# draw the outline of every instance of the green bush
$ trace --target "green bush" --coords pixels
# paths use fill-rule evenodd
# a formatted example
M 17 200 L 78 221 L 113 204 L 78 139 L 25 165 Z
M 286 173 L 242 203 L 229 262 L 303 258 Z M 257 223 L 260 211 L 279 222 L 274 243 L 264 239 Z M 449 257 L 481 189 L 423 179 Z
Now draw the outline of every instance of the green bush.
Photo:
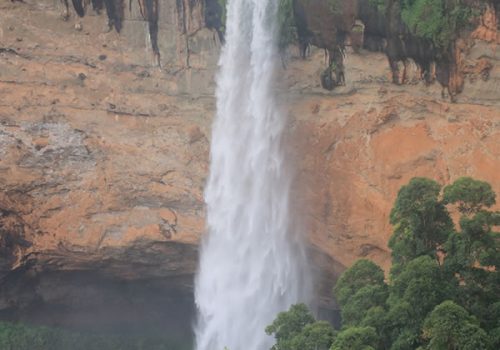
M 391 222 L 395 228 L 389 244 L 393 250 L 390 280 L 386 283 L 382 269 L 374 263 L 365 259 L 358 260 L 340 276 L 334 288 L 334 294 L 341 309 L 342 329 L 337 335 L 326 327 L 315 326 L 313 333 L 302 334 L 304 329 L 316 324 L 305 306 L 291 309 L 287 314 L 281 314 L 274 323 L 273 333 L 284 335 L 287 343 L 278 341 L 273 350 L 287 350 L 310 349 L 303 344 L 319 344 L 323 347 L 333 340 L 330 350 L 495 350 L 500 348 L 500 231 L 500 212 L 485 210 L 495 203 L 495 194 L 488 183 L 470 178 L 460 178 L 443 190 L 435 181 L 424 178 L 415 178 L 400 189 L 391 212 Z M 461 214 L 459 230 L 455 227 L 445 205 L 458 205 Z M 302 343 L 293 343 L 292 339 L 299 339 Z M 291 344 L 300 344 L 298 349 Z M 307 319 L 305 323 L 296 321 Z
M 477 212 L 484 207 L 490 207 L 496 203 L 496 196 L 489 183 L 482 181 L 476 180 L 470 177 L 462 177 L 458 179 L 451 185 L 444 187 L 443 202 L 446 204 L 457 204 L 459 211 L 463 214 L 472 214 Z
M 340 332 L 337 336 L 330 350 L 373 350 L 377 347 L 378 337 L 376 331 L 373 327 L 350 327 Z
M 490 342 L 485 331 L 479 327 L 479 322 L 462 307 L 449 300 L 437 305 L 426 319 L 423 329 L 424 338 L 430 340 L 426 349 L 445 349 L 468 350 L 489 350 Z
M 178 341 L 174 341 L 165 337 L 146 337 L 119 335 L 114 334 L 110 335 L 106 334 L 85 333 L 41 326 L 33 326 L 20 323 L 0 322 L 0 349 L 5 350 L 175 350 L 190 349 L 188 342 L 182 344 Z
M 401 17 L 412 33 L 421 38 L 430 40 L 439 48 L 446 49 L 459 33 L 468 23 L 471 17 L 474 13 L 473 9 L 462 0 L 400 0 L 401 6 Z
M 322 321 L 316 321 L 311 313 L 305 304 L 297 304 L 291 306 L 289 310 L 284 312 L 280 312 L 271 325 L 267 326 L 265 330 L 268 335 L 274 335 L 276 343 L 270 350 L 328 350 L 334 339 L 335 333 L 332 327 L 328 322 Z

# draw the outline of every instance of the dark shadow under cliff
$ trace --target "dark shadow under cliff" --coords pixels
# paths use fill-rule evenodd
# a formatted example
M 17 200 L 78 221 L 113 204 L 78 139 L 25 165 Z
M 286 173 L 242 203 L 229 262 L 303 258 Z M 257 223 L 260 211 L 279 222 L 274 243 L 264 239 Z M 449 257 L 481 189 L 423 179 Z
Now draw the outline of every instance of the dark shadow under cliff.
M 160 337 L 184 344 L 190 344 L 192 340 L 192 326 L 194 314 L 194 301 L 192 289 L 182 289 L 177 285 L 192 284 L 192 276 L 180 277 L 174 281 L 170 279 L 156 279 L 126 280 L 106 276 L 99 271 L 58 271 L 37 273 L 29 268 L 15 270 L 4 279 L 0 288 L 1 302 L 0 320 L 60 328 L 72 331 L 108 336 L 119 336 L 151 338 Z

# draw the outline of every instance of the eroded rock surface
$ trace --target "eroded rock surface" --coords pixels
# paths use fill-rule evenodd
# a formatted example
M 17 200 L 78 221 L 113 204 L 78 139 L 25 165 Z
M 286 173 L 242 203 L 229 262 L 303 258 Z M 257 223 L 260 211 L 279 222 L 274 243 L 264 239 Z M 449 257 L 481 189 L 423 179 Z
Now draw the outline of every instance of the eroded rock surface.
M 147 22 L 143 19 L 136 4 L 125 16 L 121 34 L 108 30 L 106 17 L 89 13 L 82 19 L 61 20 L 62 9 L 56 0 L 0 3 L 0 316 L 56 324 L 91 325 L 91 314 L 101 310 L 100 323 L 111 325 L 141 310 L 149 310 L 137 319 L 168 323 L 192 312 L 192 284 L 197 261 L 197 246 L 205 229 L 203 189 L 208 170 L 210 126 L 214 111 L 214 79 L 220 42 L 218 32 L 203 27 L 203 3 L 183 1 L 185 12 L 178 13 L 175 1 L 161 1 L 158 38 L 162 69 L 158 68 L 150 41 Z M 464 55 L 465 89 L 454 104 L 441 98 L 440 86 L 427 87 L 416 79 L 409 85 L 393 85 L 385 54 L 346 51 L 346 86 L 327 93 L 320 86 L 319 75 L 325 64 L 324 52 L 315 49 L 304 61 L 292 47 L 286 70 L 280 70 L 279 94 L 291 117 L 287 143 L 297 170 L 293 196 L 294 208 L 308 238 L 322 303 L 332 304 L 330 292 L 334 278 L 359 257 L 368 257 L 388 268 L 391 259 L 386 243 L 392 231 L 387 218 L 398 189 L 413 176 L 429 176 L 444 184 L 466 174 L 489 182 L 500 194 L 500 55 L 491 33 L 491 18 L 484 17 L 484 29 Z M 47 309 L 59 311 L 47 320 Z M 190 321 L 188 315 L 182 324 L 189 329 Z
M 351 55 L 350 60 L 354 67 L 348 74 L 352 77 L 358 77 L 357 81 L 346 87 L 336 95 L 325 96 L 316 86 L 317 94 L 302 94 L 304 87 L 297 86 L 291 94 L 290 107 L 294 122 L 292 137 L 301 171 L 301 178 L 306 187 L 299 196 L 307 203 L 301 205 L 310 216 L 310 227 L 314 243 L 328 252 L 347 267 L 360 257 L 368 257 L 387 268 L 391 262 L 387 242 L 392 230 L 389 221 L 389 213 L 399 188 L 415 176 L 431 177 L 444 185 L 450 183 L 460 176 L 472 176 L 488 181 L 498 193 L 500 186 L 500 112 L 498 101 L 489 100 L 488 94 L 500 94 L 500 90 L 486 91 L 481 96 L 472 86 L 479 90 L 489 90 L 489 83 L 471 83 L 470 93 L 462 96 L 463 102 L 454 104 L 436 98 L 439 94 L 437 87 L 428 88 L 421 84 L 403 88 L 387 83 L 389 73 L 385 67 L 386 63 L 378 54 L 366 53 L 362 55 Z M 314 65 L 314 58 L 301 64 L 300 71 Z M 303 82 L 302 77 L 292 82 L 297 85 Z
M 36 1 L 24 3 L 2 2 L 0 27 L 0 207 L 1 244 L 0 271 L 0 312 L 7 317 L 37 319 L 62 324 L 90 322 L 90 310 L 102 309 L 96 323 L 132 322 L 115 311 L 132 314 L 141 308 L 153 310 L 167 320 L 179 319 L 184 328 L 191 328 L 193 274 L 197 263 L 197 245 L 204 228 L 203 186 L 207 171 L 209 126 L 214 103 L 211 93 L 213 64 L 209 71 L 194 50 L 189 70 L 182 50 L 174 50 L 169 54 L 176 59 L 165 63 L 161 72 L 155 64 L 151 47 L 147 45 L 148 31 L 144 21 L 125 18 L 121 35 L 107 31 L 106 17 L 93 15 L 80 20 L 73 17 L 66 22 L 60 18 L 61 8 L 58 3 Z M 217 57 L 217 43 L 202 30 L 198 36 L 189 38 L 204 47 L 203 57 Z M 167 311 L 172 307 L 180 309 L 186 314 L 180 318 Z M 51 305 L 62 306 L 53 315 L 44 311 Z M 124 285 L 123 293 L 111 301 L 113 293 L 120 290 L 116 285 Z M 164 22 L 161 29 L 177 34 L 177 21 L 171 31 Z M 148 292 L 147 285 L 153 286 L 156 294 Z M 81 24 L 82 30 L 75 30 L 75 21 Z M 82 285 L 93 292 L 86 293 Z M 65 309 L 69 316 L 61 316 Z

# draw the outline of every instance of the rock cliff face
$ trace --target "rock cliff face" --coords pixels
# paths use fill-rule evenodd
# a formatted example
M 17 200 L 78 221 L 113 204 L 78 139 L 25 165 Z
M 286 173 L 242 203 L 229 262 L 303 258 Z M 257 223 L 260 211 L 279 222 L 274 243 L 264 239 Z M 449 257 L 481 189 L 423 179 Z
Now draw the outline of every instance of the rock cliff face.
M 120 325 L 129 330 L 146 322 L 154 327 L 170 322 L 178 323 L 184 332 L 191 328 L 193 275 L 197 262 L 197 243 L 204 229 L 203 186 L 207 170 L 209 125 L 214 108 L 212 78 L 218 53 L 217 36 L 204 28 L 197 28 L 195 10 L 185 15 L 177 14 L 175 2 L 162 2 L 159 36 L 163 72 L 157 68 L 149 40 L 147 21 L 136 19 L 137 8 L 124 18 L 121 33 L 107 32 L 106 17 L 88 14 L 81 20 L 73 16 L 66 22 L 59 17 L 64 8 L 57 1 L 30 1 L 22 3 L 2 2 L 0 25 L 0 224 L 1 231 L 0 246 L 0 312 L 4 317 L 39 320 L 44 323 L 65 324 L 69 326 Z M 178 29 L 178 19 L 186 17 L 185 32 Z
M 118 327 L 133 329 L 139 325 L 172 325 L 172 331 L 189 332 L 193 306 L 192 287 L 197 258 L 197 247 L 204 230 L 203 188 L 208 169 L 210 126 L 215 107 L 214 78 L 220 44 L 218 32 L 205 28 L 205 2 L 164 0 L 158 3 L 158 53 L 152 44 L 149 24 L 134 1 L 125 11 L 120 34 L 109 30 L 106 19 L 87 9 L 87 16 L 63 21 L 60 16 L 65 8 L 55 0 L 0 3 L 0 317 L 87 328 Z M 329 306 L 332 279 L 359 257 L 368 257 L 388 268 L 391 257 L 386 245 L 391 232 L 387 217 L 400 186 L 414 176 L 427 176 L 446 184 L 466 174 L 489 182 L 500 194 L 500 71 L 496 12 L 492 8 L 483 17 L 461 57 L 466 88 L 454 104 L 442 99 L 439 86 L 419 83 L 416 72 L 409 72 L 409 84 L 394 86 L 385 54 L 348 50 L 345 62 L 347 85 L 330 92 L 321 89 L 318 77 L 325 65 L 323 52 L 314 48 L 306 59 L 300 59 L 298 49 L 291 48 L 289 61 L 276 88 L 291 117 L 286 141 L 297 170 L 293 199 L 307 237 L 323 303 Z
M 328 71 L 334 67 L 336 77 L 329 77 L 334 82 L 324 81 L 322 86 L 330 90 L 344 82 L 343 73 L 345 47 L 349 45 L 355 48 L 363 47 L 376 51 L 385 51 L 391 69 L 392 81 L 396 84 L 404 84 L 408 82 L 408 66 L 412 63 L 417 66 L 421 78 L 429 84 L 436 80 L 443 86 L 443 94 L 448 94 L 452 101 L 463 89 L 466 70 L 465 61 L 468 51 L 475 44 L 471 38 L 483 36 L 488 41 L 498 43 L 497 30 L 498 2 L 494 0 L 465 0 L 461 1 L 439 0 L 424 3 L 419 1 L 405 2 L 398 0 L 328 0 L 314 1 L 294 0 L 294 7 L 298 38 L 305 52 L 308 43 L 323 48 L 328 54 Z M 473 33 L 473 29 L 478 27 L 483 29 Z

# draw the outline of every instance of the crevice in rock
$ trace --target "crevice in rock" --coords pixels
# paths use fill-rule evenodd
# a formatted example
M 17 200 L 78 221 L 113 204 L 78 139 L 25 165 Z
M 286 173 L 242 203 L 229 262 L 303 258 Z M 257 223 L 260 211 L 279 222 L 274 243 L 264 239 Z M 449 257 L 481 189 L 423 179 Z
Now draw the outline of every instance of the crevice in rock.
M 113 26 L 117 32 L 121 32 L 123 22 L 124 14 L 124 0 L 104 0 L 104 3 L 106 10 L 108 18 L 108 24 L 109 30 L 113 30 Z
M 93 9 L 96 13 L 100 14 L 100 12 L 104 7 L 104 0 L 92 0 L 92 5 Z
M 138 0 L 141 14 L 144 20 L 148 22 L 148 28 L 152 49 L 155 56 L 156 63 L 160 66 L 160 52 L 158 44 L 159 20 L 159 0 Z M 110 32 L 113 28 L 119 33 L 121 32 L 125 16 L 125 0 L 92 0 L 92 8 L 98 15 L 102 9 L 105 8 L 108 19 L 108 25 Z M 78 16 L 82 17 L 85 15 L 85 11 L 87 0 L 72 0 L 73 7 Z M 69 5 L 68 0 L 63 0 L 65 8 L 65 14 L 62 16 L 66 19 L 69 19 Z M 132 12 L 132 0 L 129 0 L 129 12 Z
M 185 59 L 185 64 L 186 68 L 190 68 L 190 51 L 189 44 L 188 21 L 188 17 L 191 10 L 189 6 L 190 3 L 186 4 L 186 0 L 176 0 L 176 4 L 178 21 L 179 31 L 183 35 L 186 54 Z
M 161 67 L 160 53 L 158 45 L 158 34 L 159 8 L 159 4 L 158 0 L 138 0 L 141 15 L 148 23 L 149 34 L 154 55 L 158 66 Z M 132 0 L 130 0 L 129 6 L 131 7 Z
M 216 31 L 220 41 L 223 43 L 224 41 L 225 26 L 224 19 L 225 14 L 225 9 L 223 8 L 220 0 L 205 0 L 204 18 L 206 27 L 212 29 Z

